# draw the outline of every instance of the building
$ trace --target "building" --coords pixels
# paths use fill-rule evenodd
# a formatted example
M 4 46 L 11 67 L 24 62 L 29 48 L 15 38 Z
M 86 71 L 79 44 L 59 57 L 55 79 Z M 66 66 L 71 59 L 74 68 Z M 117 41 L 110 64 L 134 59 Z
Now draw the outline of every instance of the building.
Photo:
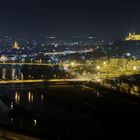
M 108 44 L 104 47 L 106 47 L 106 53 L 107 51 L 106 55 L 110 58 L 114 57 L 114 58 L 118 57 L 116 58 L 125 58 L 136 59 L 140 59 L 140 34 L 130 33 L 129 33 L 128 37 L 127 37 L 124 39 L 117 40 L 112 43 Z
M 18 41 L 15 41 L 12 48 L 15 49 L 19 49 L 20 48 L 17 42 Z
M 140 34 L 130 33 L 127 35 L 129 36 L 124 39 L 127 41 L 132 40 L 136 41 L 140 41 Z

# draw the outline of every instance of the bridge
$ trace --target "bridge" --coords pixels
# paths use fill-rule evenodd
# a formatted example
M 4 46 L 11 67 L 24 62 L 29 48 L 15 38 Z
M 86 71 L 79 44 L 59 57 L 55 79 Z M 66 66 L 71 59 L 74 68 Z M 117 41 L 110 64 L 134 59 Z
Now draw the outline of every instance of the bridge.
M 82 64 L 75 64 L 71 63 L 73 64 L 69 63 L 71 64 L 67 63 L 69 64 L 63 63 L 55 63 L 57 64 L 51 63 L 44 63 L 38 62 L 34 63 L 36 62 L 31 63 L 33 62 L 28 63 L 18 62 L 0 62 L 0 79 L 5 80 L 9 80 L 7 79 L 12 80 L 18 79 L 23 80 L 27 78 L 23 77 L 26 75 L 23 74 L 22 67 L 23 66 L 48 66 L 48 67 L 51 66 L 49 67 L 60 66 L 65 67 L 69 66 L 84 65 Z M 41 78 L 45 77 L 44 76 L 43 74 L 43 77 L 42 76 L 41 74 L 40 77 Z M 31 75 L 29 73 L 28 77 L 29 75 L 29 79 Z
M 34 79 L 32 80 L 2 80 L 1 79 L 0 84 L 16 84 L 20 83 L 18 84 L 27 83 L 42 83 L 55 84 L 60 83 L 58 84 L 63 84 L 66 83 L 64 84 L 73 83 L 78 83 L 87 82 L 90 80 L 88 79 L 47 79 L 49 80 L 45 79 Z
M 51 67 L 56 66 L 68 66 L 68 64 L 58 63 L 56 64 L 52 63 L 54 64 L 50 63 L 30 63 L 14 62 L 0 62 L 0 79 L 6 80 L 7 79 L 13 80 L 15 79 L 19 79 L 23 80 L 24 78 L 24 76 L 21 70 L 22 66 L 26 65 L 29 66 L 53 66 Z

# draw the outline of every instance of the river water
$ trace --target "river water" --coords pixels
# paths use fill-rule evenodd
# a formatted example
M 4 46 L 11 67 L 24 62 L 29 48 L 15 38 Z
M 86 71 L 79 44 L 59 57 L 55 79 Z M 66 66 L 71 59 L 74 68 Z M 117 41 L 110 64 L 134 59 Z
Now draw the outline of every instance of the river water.
M 124 129 L 128 130 L 127 133 L 133 126 L 133 131 L 135 128 L 132 124 L 139 124 L 138 113 L 136 113 L 140 111 L 139 105 L 124 99 L 104 95 L 94 90 L 88 89 L 83 89 L 82 86 L 62 85 L 42 85 L 35 84 L 31 85 L 4 85 L 0 87 L 0 124 L 8 126 L 14 128 L 15 131 L 18 130 L 23 133 L 44 139 L 52 139 L 56 140 L 65 139 L 88 139 L 88 137 L 96 138 L 94 136 L 100 137 L 103 133 L 107 138 L 112 133 L 116 134 L 116 132 L 119 134 L 124 133 Z

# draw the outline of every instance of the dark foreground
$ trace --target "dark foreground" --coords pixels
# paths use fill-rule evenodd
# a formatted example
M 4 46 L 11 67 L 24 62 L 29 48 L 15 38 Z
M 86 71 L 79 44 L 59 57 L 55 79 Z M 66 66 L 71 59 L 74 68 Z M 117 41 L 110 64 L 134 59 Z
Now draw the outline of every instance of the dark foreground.
M 25 86 L 21 85 L 21 86 L 15 88 L 14 86 L 5 88 L 6 87 L 0 87 L 0 116 L 1 130 L 6 130 L 26 135 L 31 136 L 42 139 L 55 140 L 59 140 L 63 139 L 68 140 L 78 140 L 83 139 L 87 140 L 92 139 L 115 139 L 130 138 L 135 139 L 136 136 L 139 137 L 140 115 L 140 98 L 127 95 L 118 94 L 114 92 L 102 89 L 98 89 L 94 90 L 90 88 L 79 86 L 63 85 L 35 86 Z M 14 108 L 9 109 L 13 101 Z

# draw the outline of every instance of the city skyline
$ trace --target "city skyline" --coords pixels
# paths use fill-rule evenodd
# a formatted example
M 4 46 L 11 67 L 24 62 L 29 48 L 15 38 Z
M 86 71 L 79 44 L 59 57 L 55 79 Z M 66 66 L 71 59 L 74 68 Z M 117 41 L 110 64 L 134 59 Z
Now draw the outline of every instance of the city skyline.
M 140 21 L 139 16 L 140 14 L 139 1 L 114 0 L 0 0 L 0 139 L 4 139 L 51 140 L 82 140 L 95 139 L 126 138 L 132 136 L 132 139 L 139 137 L 140 115 L 140 36 Z

